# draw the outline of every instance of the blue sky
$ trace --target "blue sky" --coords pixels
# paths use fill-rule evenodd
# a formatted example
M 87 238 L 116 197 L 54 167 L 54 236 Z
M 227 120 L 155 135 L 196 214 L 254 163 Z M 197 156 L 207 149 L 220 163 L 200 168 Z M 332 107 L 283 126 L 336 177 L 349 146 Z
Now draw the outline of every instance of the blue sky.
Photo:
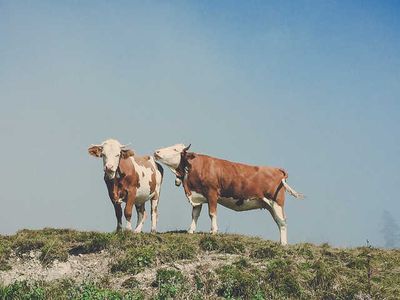
M 400 120 L 400 8 L 396 1 L 303 1 L 289 2 L 273 1 L 0 1 L 0 84 L 1 188 L 0 233 L 12 233 L 22 228 L 65 227 L 87 230 L 113 231 L 115 225 L 114 214 L 102 178 L 102 162 L 87 155 L 87 147 L 111 137 L 131 145 L 139 154 L 147 154 L 158 148 L 180 142 L 191 143 L 193 151 L 250 164 L 280 166 L 289 171 L 289 183 L 308 196 L 302 201 L 287 196 L 286 204 L 289 243 L 304 242 L 329 243 L 339 246 L 362 246 L 367 238 L 375 245 L 384 245 L 381 231 L 383 210 L 388 210 L 399 224 L 400 203 L 396 191 L 400 185 L 399 166 L 400 142 L 398 135 Z M 219 207 L 219 227 L 222 232 L 235 232 L 278 240 L 278 231 L 271 217 L 264 210 L 238 213 Z M 191 221 L 191 208 L 181 188 L 174 187 L 172 175 L 167 169 L 160 204 L 159 231 L 186 229 Z M 205 208 L 199 220 L 199 230 L 208 231 L 211 224 Z

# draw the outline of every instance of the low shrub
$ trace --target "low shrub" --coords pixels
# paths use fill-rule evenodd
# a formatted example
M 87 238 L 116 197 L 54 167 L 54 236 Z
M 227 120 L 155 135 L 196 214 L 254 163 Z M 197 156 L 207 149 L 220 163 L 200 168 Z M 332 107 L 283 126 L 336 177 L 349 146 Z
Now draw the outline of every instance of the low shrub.
M 291 263 L 286 259 L 277 258 L 279 259 L 273 259 L 268 263 L 266 273 L 266 280 L 271 284 L 274 289 L 280 293 L 282 297 L 291 297 L 300 298 L 302 293 L 302 289 L 299 280 L 300 279 L 297 275 L 297 269 L 295 265 Z
M 177 270 L 171 269 L 159 269 L 157 271 L 156 278 L 153 285 L 159 288 L 158 293 L 156 297 L 158 299 L 167 299 L 175 297 L 183 288 L 183 284 L 184 278 L 181 272 Z
M 52 240 L 54 241 L 49 241 L 45 243 L 45 245 L 41 248 L 41 252 L 39 258 L 39 259 L 44 266 L 48 266 L 54 262 L 56 260 L 65 262 L 68 258 L 68 254 L 67 250 L 65 246 L 61 241 L 57 240 Z
M 111 267 L 111 272 L 115 273 L 116 272 L 121 272 L 130 274 L 134 275 L 144 270 L 145 267 L 151 266 L 154 262 L 156 257 L 156 253 L 153 247 L 140 247 L 129 250 L 125 253 L 121 254 L 120 260 L 119 258 L 116 263 L 113 263 Z
M 9 243 L 8 240 L 1 238 L 0 239 L 0 271 L 4 271 L 9 270 L 11 269 L 11 265 L 10 265 L 8 260 L 11 252 L 11 248 Z
M 229 298 L 240 298 L 249 299 L 253 297 L 260 289 L 258 276 L 258 272 L 254 269 L 248 270 L 236 265 L 227 265 L 216 271 L 217 272 L 219 284 L 217 290 L 217 294 L 222 297 Z
M 215 236 L 209 235 L 207 235 L 200 239 L 199 245 L 202 250 L 207 251 L 215 251 L 220 249 L 220 245 L 218 241 Z

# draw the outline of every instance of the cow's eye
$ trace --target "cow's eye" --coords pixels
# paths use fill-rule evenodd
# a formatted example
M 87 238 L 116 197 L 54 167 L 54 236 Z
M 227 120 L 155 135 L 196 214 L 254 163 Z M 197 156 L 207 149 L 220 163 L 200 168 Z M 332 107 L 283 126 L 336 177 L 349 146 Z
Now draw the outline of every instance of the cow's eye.
M 114 157 L 119 157 L 121 155 L 118 154 Z

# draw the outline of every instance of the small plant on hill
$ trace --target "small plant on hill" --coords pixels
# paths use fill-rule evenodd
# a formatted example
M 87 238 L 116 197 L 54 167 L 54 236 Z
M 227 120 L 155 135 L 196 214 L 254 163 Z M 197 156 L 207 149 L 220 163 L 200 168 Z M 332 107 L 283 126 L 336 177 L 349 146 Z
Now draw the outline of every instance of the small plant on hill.
M 128 250 L 128 252 L 121 255 L 121 258 L 117 260 L 117 262 L 112 264 L 111 268 L 111 272 L 119 272 L 128 273 L 134 275 L 142 271 L 146 267 L 148 267 L 152 265 L 155 259 L 156 255 L 155 251 L 152 247 L 148 246 L 149 247 L 140 247 Z
M 45 243 L 45 245 L 41 248 L 41 252 L 39 258 L 39 259 L 44 266 L 48 266 L 56 260 L 63 261 L 67 261 L 68 257 L 68 253 L 62 242 L 56 239 L 52 240 L 54 241 L 49 241 Z
M 200 241 L 199 244 L 201 249 L 207 251 L 215 251 L 219 249 L 220 247 L 220 246 L 217 240 L 214 236 L 209 235 L 205 235 Z
M 182 274 L 180 271 L 172 269 L 158 269 L 157 272 L 155 282 L 152 284 L 159 289 L 156 299 L 169 299 L 174 297 L 181 291 L 183 287 L 183 283 L 184 279 Z

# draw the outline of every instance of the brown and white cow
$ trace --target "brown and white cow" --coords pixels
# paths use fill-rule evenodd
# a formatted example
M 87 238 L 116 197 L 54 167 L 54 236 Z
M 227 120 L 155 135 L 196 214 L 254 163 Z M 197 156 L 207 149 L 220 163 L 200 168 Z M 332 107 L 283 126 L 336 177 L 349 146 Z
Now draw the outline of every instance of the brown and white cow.
M 157 211 L 163 174 L 163 168 L 150 156 L 138 156 L 130 149 L 113 139 L 108 139 L 100 145 L 92 145 L 88 150 L 90 155 L 103 158 L 104 178 L 108 191 L 109 196 L 113 204 L 117 221 L 117 231 L 122 229 L 122 210 L 121 203 L 126 202 L 124 213 L 127 222 L 126 229 L 131 231 L 131 218 L 133 205 L 135 205 L 138 216 L 137 219 L 137 224 L 134 232 L 141 232 L 146 217 L 145 202 L 151 199 L 151 219 L 152 223 L 151 228 L 152 233 L 156 231 L 158 211 Z
M 197 225 L 197 221 L 201 211 L 202 204 L 207 203 L 211 220 L 211 233 L 217 233 L 217 203 L 236 211 L 245 211 L 255 209 L 267 209 L 273 217 L 280 231 L 280 241 L 282 245 L 287 245 L 287 225 L 284 211 L 285 191 L 297 198 L 303 198 L 302 194 L 298 193 L 287 184 L 288 173 L 280 168 L 261 166 L 253 166 L 229 161 L 186 151 L 190 148 L 182 144 L 177 144 L 172 146 L 160 149 L 154 153 L 155 158 L 169 167 L 176 176 L 175 184 L 179 186 L 182 181 L 186 196 L 193 207 L 192 212 L 192 222 L 188 232 L 193 234 Z

